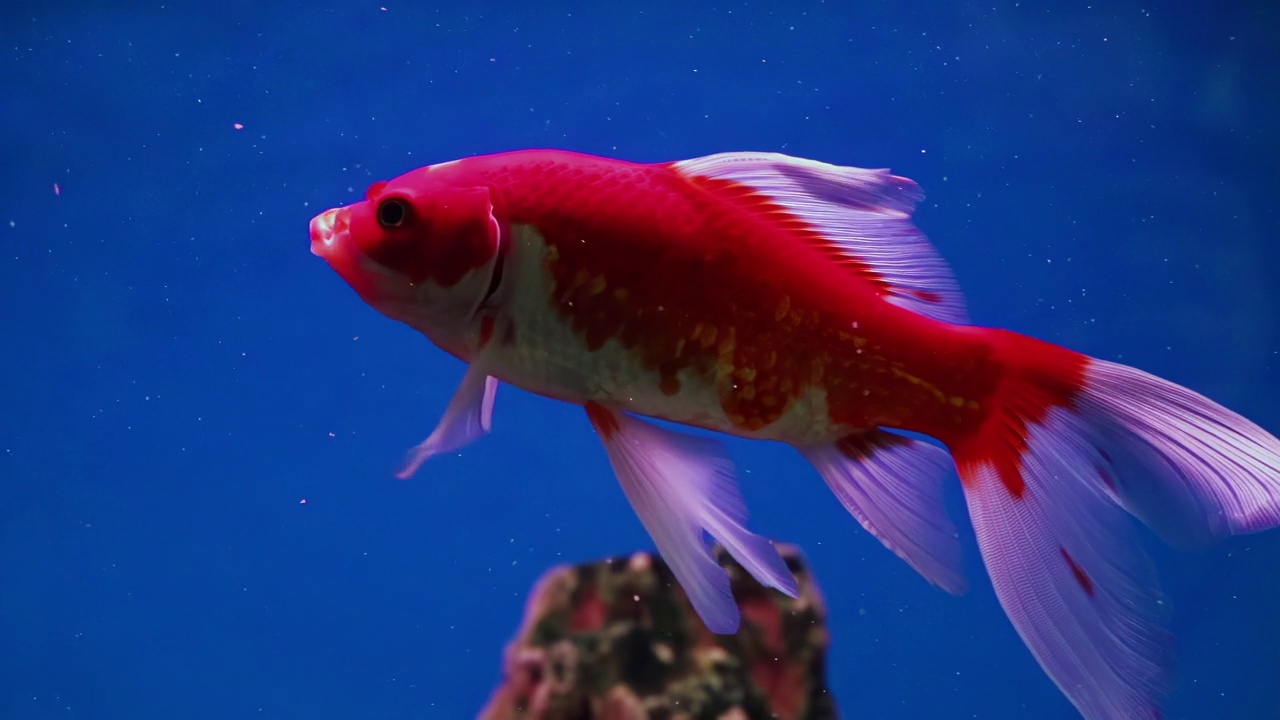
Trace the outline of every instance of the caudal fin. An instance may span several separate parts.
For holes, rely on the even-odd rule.
[[[1280,526],[1280,440],[1241,416],[1188,389],[1136,369],[1091,358],[1019,335],[998,333],[996,357],[1008,372],[983,425],[973,435],[951,442],[981,552],[1003,608],[1043,668],[1086,718],[1155,718],[1167,689],[1172,646],[1164,625],[1167,610],[1152,567],[1127,516],[1136,515],[1167,539],[1185,543]]]

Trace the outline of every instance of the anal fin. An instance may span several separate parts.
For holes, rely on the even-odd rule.
[[[801,452],[814,466],[844,506],[865,528],[930,582],[952,593],[963,593],[967,586],[961,563],[961,545],[955,528],[944,510],[943,484],[953,465],[946,450],[922,441],[876,429],[847,436],[834,443],[800,448]]]

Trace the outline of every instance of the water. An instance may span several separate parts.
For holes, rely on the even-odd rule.
[[[527,590],[546,567],[650,547],[580,410],[502,388],[492,435],[459,455],[436,459],[409,483],[390,477],[403,452],[429,432],[461,376],[462,365],[368,308],[308,250],[307,220],[321,210],[359,198],[368,184],[432,162],[497,150],[548,145],[648,162],[740,149],[774,150],[850,165],[891,168],[920,182],[929,196],[916,218],[955,268],[976,322],[1011,328],[1145,369],[1202,391],[1276,433],[1280,419],[1280,284],[1277,280],[1280,14],[1259,2],[1181,10],[1134,3],[958,3],[942,8],[891,3],[395,3],[330,1],[308,4],[9,3],[0,14],[3,61],[0,367],[0,716],[7,718],[461,718],[475,715],[500,677],[501,648],[518,624]],[[963,525],[972,591],[957,599],[928,586],[855,524],[801,459],[781,447],[732,442],[756,530],[804,547],[832,610],[830,680],[847,718],[1071,718],[1074,712],[1018,640],[989,589],[967,524]],[[1175,611],[1180,676],[1166,718],[1270,718],[1280,705],[1280,531],[1180,554],[1151,543]]]

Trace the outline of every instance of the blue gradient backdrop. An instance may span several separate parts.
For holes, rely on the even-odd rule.
[[[887,2],[435,3],[321,0],[311,3],[6,2],[0,15],[0,718],[471,718],[500,678],[501,650],[518,623],[529,587],[548,566],[650,547],[580,411],[503,387],[491,437],[457,455],[437,459],[409,483],[390,477],[403,451],[430,431],[462,373],[460,364],[365,306],[308,248],[307,222],[318,211],[359,198],[368,184],[435,161],[517,147],[552,146],[651,161],[733,150],[773,150],[858,166],[887,166],[920,182],[929,195],[916,217],[957,271],[976,322],[1016,329],[1187,383],[1280,433],[1280,132],[1280,14],[1273,3]],[[856,525],[799,457],[779,446],[732,442],[756,529],[805,548],[831,605],[831,682],[847,718],[1074,718],[1003,617],[964,524],[973,591],[956,599],[930,587]],[[1151,543],[1174,605],[1180,667],[1168,718],[1280,717],[1280,531],[1184,555]]]

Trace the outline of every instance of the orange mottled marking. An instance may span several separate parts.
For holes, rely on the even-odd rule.
[[[612,412],[600,404],[593,402],[588,402],[585,406],[586,412],[591,423],[606,441],[611,439],[617,435],[621,429],[617,419]]]
[[[752,431],[776,421],[809,384],[814,374],[813,363],[779,355],[777,350],[794,333],[814,330],[815,317],[796,316],[784,329],[778,327],[775,315],[785,296],[770,304],[768,313],[744,303],[733,313],[725,312],[725,300],[710,292],[691,263],[670,263],[663,273],[646,272],[624,254],[603,252],[598,244],[574,242],[575,232],[550,226],[540,228],[555,252],[548,252],[542,263],[553,282],[553,306],[583,340],[589,352],[599,350],[607,341],[616,340],[646,369],[658,373],[660,391],[667,395],[678,394],[682,385],[679,375],[683,370],[715,388],[725,414],[735,426]]]
[[[737,429],[754,432],[779,420],[799,398],[821,391],[832,423],[854,429],[888,425],[935,435],[955,435],[981,415],[980,406],[996,383],[973,339],[953,334],[941,324],[884,302],[885,281],[785,210],[746,188],[709,180],[693,182],[665,166],[639,165],[577,156],[529,154],[523,161],[478,159],[468,172],[484,174],[503,222],[532,225],[547,245],[541,264],[552,284],[548,303],[592,352],[617,342],[638,366],[657,375],[657,390],[673,396],[689,381],[713,387],[724,415]]]

